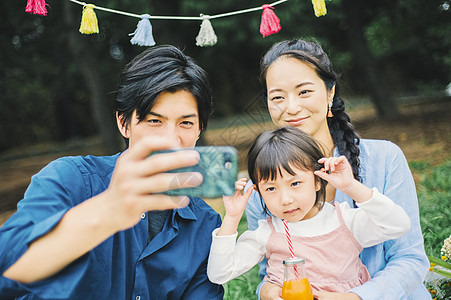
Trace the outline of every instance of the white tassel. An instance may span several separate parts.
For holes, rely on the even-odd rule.
[[[200,30],[198,35],[196,38],[196,45],[201,47],[212,46],[216,44],[217,42],[217,37],[215,34],[214,30],[210,21],[210,16],[201,14],[200,16],[204,19],[203,20],[200,26]]]
[[[133,38],[130,40],[131,44],[135,45],[136,44],[140,46],[153,46],[156,44],[153,37],[152,32],[152,26],[149,19],[150,19],[150,15],[149,14],[140,15],[142,19],[138,22],[137,27],[134,33],[129,34],[131,37],[133,34]]]

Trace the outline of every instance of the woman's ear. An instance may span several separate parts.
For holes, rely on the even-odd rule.
[[[335,93],[335,84],[330,90],[328,94],[328,103],[329,103],[333,100]]]
[[[116,112],[116,119],[118,128],[120,132],[124,138],[129,138],[129,132],[128,127],[123,117],[124,116],[119,116],[118,112]]]

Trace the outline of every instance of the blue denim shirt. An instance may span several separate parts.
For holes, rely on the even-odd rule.
[[[221,224],[220,216],[200,198],[191,198],[189,207],[173,210],[169,213],[162,231],[147,244],[148,232],[148,223],[147,214],[142,215],[142,220],[135,226],[129,229],[115,234],[55,275],[42,281],[31,284],[22,284],[0,276],[0,299],[24,296],[23,299],[192,299],[223,299],[223,288],[208,281],[206,267],[211,241],[211,232]],[[0,229],[0,275],[26,251],[29,244],[52,229],[69,209],[102,192],[108,187],[118,155],[103,157],[67,157],[54,161],[33,177],[23,199],[18,204],[18,210]]]
[[[360,175],[364,184],[371,188],[375,187],[383,194],[387,196],[402,207],[410,217],[412,226],[410,232],[398,239],[385,242],[365,249],[361,252],[360,257],[371,275],[372,279],[361,286],[357,287],[351,290],[364,300],[389,299],[407,299],[416,300],[431,299],[430,295],[422,283],[429,267],[429,263],[424,250],[423,239],[420,226],[418,202],[414,182],[406,160],[400,148],[394,144],[388,141],[362,139],[360,143]],[[258,226],[257,221],[266,217],[258,194],[254,191],[246,206],[246,213],[249,229],[254,231]],[[337,189],[334,201],[347,202],[353,207],[352,199]],[[266,275],[266,262],[262,261],[260,265],[260,276]],[[258,296],[263,281],[257,289]],[[333,156],[339,156],[336,150]]]

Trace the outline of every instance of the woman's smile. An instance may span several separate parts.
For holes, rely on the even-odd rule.
[[[286,120],[287,123],[291,126],[298,126],[304,123],[308,118],[309,117],[299,117],[301,118],[291,119]]]

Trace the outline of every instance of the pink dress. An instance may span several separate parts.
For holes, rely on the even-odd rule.
[[[292,236],[292,240],[295,256],[305,258],[306,275],[313,289],[317,291],[338,292],[344,293],[357,286],[359,286],[371,279],[368,271],[359,258],[359,254],[363,249],[345,224],[343,220],[339,206],[336,203],[335,206],[340,224],[338,228],[326,234],[317,236],[310,237]],[[283,260],[290,257],[286,238],[284,233],[276,232],[274,226],[270,217],[267,220],[272,232],[269,238],[266,246],[267,270],[267,275],[264,280],[277,284],[282,287],[283,279]]]

